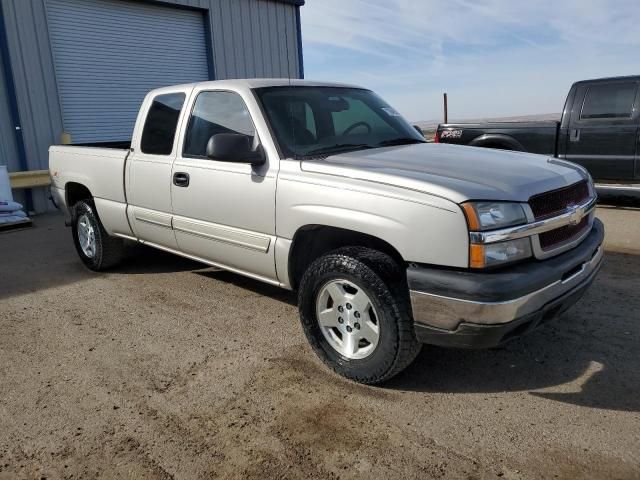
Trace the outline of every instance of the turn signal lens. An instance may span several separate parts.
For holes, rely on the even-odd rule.
[[[480,223],[474,207],[472,203],[465,203],[461,205],[465,214],[468,223],[469,231],[480,231]]]
[[[511,263],[528,258],[532,256],[532,252],[530,239],[527,237],[509,241],[482,245],[474,244],[470,244],[470,251],[469,264],[471,268],[486,268]]]
[[[479,245],[471,244],[470,247],[470,268],[485,268],[485,254],[483,245]]]

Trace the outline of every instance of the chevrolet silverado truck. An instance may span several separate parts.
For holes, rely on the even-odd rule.
[[[307,339],[319,357],[336,372],[355,381],[372,384],[387,380],[413,362],[423,343],[454,347],[493,347],[515,338],[558,316],[578,300],[596,276],[603,260],[603,225],[595,216],[596,194],[589,174],[578,165],[545,156],[429,143],[390,106],[373,92],[354,86],[303,81],[257,79],[205,82],[150,91],[141,106],[130,143],[50,147],[52,194],[65,211],[79,258],[90,270],[101,271],[115,266],[123,257],[124,242],[138,242],[297,292],[300,317]]]
[[[588,170],[597,183],[598,191],[604,194],[640,194],[640,96],[638,92],[640,76],[579,81],[572,86],[567,97],[560,122],[541,122],[455,123],[439,125],[435,138],[436,142],[537,153],[564,159],[581,165]]]

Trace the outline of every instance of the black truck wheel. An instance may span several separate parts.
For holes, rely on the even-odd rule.
[[[389,379],[404,369],[415,359],[421,348],[415,337],[405,276],[402,270],[393,259],[382,253],[368,248],[350,247],[337,250],[321,257],[312,263],[306,271],[300,283],[298,297],[301,322],[309,342],[320,359],[338,374],[364,384],[377,384]]]
[[[72,232],[75,247],[83,263],[90,269],[96,271],[102,271],[117,265],[122,259],[125,247],[123,239],[110,236],[105,230],[96,212],[92,200],[82,200],[73,206]]]

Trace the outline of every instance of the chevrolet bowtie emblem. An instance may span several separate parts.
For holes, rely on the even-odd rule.
[[[567,207],[569,215],[569,224],[574,226],[580,223],[580,222],[584,216],[584,209],[575,205],[571,205]]]

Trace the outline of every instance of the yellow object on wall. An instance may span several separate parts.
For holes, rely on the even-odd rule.
[[[16,189],[31,188],[47,186],[51,184],[49,172],[48,170],[36,170],[38,171],[15,172],[9,173],[11,188]]]

